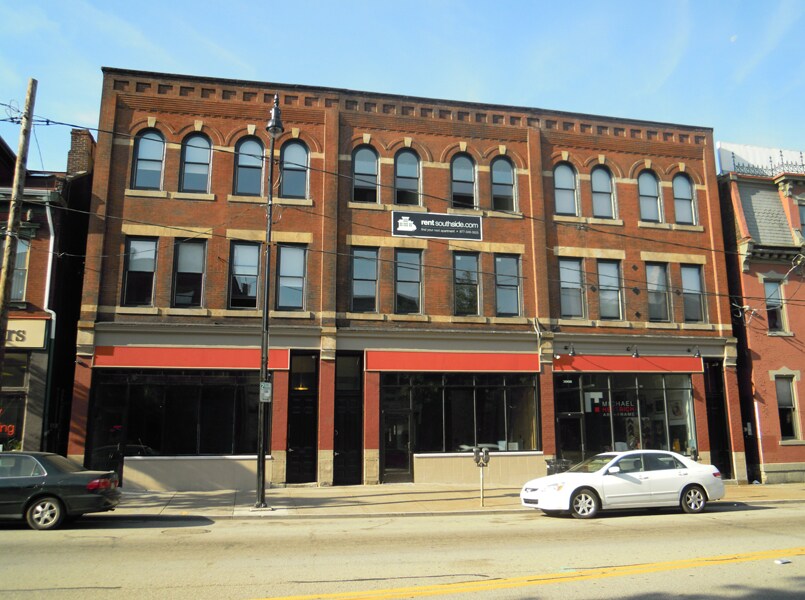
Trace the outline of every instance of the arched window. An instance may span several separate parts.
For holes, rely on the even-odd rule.
[[[491,167],[492,189],[492,210],[511,211],[515,211],[514,190],[514,170],[510,161],[504,157],[499,157],[492,161]]]
[[[160,132],[152,129],[140,133],[135,137],[134,152],[134,162],[132,170],[132,188],[139,189],[157,190],[161,189],[165,145],[164,138]]]
[[[657,177],[650,171],[643,171],[638,178],[640,216],[640,220],[652,222],[660,222],[660,210],[659,187]]]
[[[378,158],[376,152],[370,147],[366,146],[362,146],[353,153],[353,201],[357,202],[372,203],[377,203],[378,167]]]
[[[452,191],[452,206],[460,208],[475,208],[475,165],[468,155],[460,154],[453,158],[451,165]]]
[[[554,170],[555,212],[559,215],[578,215],[576,196],[576,175],[574,169],[565,162],[556,166]]]
[[[419,159],[416,153],[411,150],[406,149],[399,152],[395,158],[395,203],[406,205],[419,205]]]
[[[612,181],[611,174],[607,168],[599,166],[594,168],[591,173],[592,200],[593,202],[593,216],[597,218],[602,218],[611,219],[615,217],[612,189]]]
[[[209,140],[204,134],[193,134],[185,138],[182,147],[181,175],[180,192],[207,193],[209,188],[209,180],[211,157],[211,145]]]
[[[308,186],[308,149],[304,143],[295,140],[287,143],[282,147],[280,160],[281,170],[280,196],[284,198],[306,198]]]
[[[676,223],[692,225],[695,223],[695,219],[693,203],[693,188],[689,178],[685,175],[679,174],[673,178],[673,187],[675,214]]]
[[[235,147],[236,155],[236,163],[234,189],[234,195],[260,196],[262,190],[263,156],[263,146],[259,139],[252,137],[247,137],[240,140]]]

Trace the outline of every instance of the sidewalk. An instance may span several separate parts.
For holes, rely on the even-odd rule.
[[[521,507],[519,500],[519,488],[486,488],[483,508],[481,507],[479,487],[429,484],[386,484],[369,486],[310,487],[304,486],[266,489],[266,502],[270,510],[253,509],[256,496],[254,491],[172,492],[123,492],[123,499],[114,514],[133,518],[156,517],[201,517],[211,519],[337,518],[448,514],[474,514],[480,512],[515,512],[532,510]],[[712,504],[737,503],[752,505],[787,502],[805,502],[805,484],[800,483],[768,485],[740,485],[728,483],[725,498]]]

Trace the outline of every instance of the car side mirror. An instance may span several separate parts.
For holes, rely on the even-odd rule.
[[[614,467],[610,467],[607,471],[607,474],[613,475],[617,474],[621,472],[621,470],[619,466],[612,466]]]

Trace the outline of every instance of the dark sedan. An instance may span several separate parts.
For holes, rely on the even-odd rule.
[[[114,471],[91,471],[60,455],[42,452],[0,452],[0,518],[25,519],[31,528],[41,530],[57,528],[65,519],[73,519],[87,513],[114,510],[120,500],[118,476]]]

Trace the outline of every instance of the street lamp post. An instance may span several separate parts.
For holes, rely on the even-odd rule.
[[[284,130],[281,119],[278,94],[275,94],[270,119],[267,124],[266,128],[270,138],[269,150],[267,191],[265,264],[263,282],[262,309],[262,325],[258,414],[257,449],[257,496],[255,508],[266,508],[265,489],[266,430],[271,428],[266,425],[267,412],[266,407],[271,405],[273,397],[272,377],[268,367],[269,341],[269,303],[272,211],[273,203],[273,177],[275,140]]]

